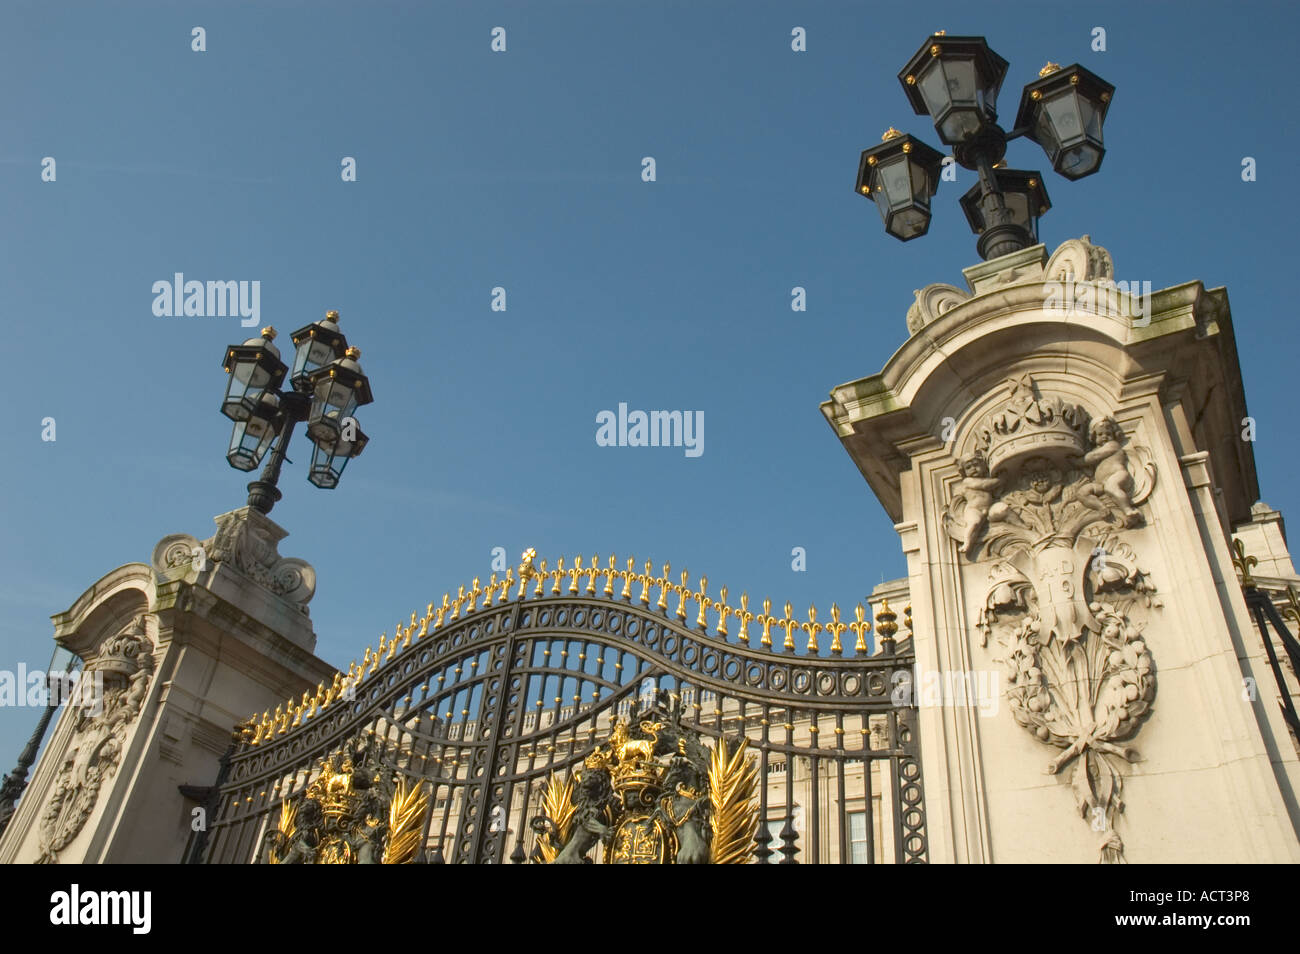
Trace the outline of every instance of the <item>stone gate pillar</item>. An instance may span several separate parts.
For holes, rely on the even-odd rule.
[[[1041,244],[964,270],[969,290],[941,283],[919,290],[906,318],[910,337],[877,374],[836,388],[821,409],[894,522],[907,557],[917,668],[916,685],[931,859],[941,862],[1300,862],[1295,791],[1300,777],[1295,750],[1275,710],[1243,690],[1243,669],[1254,633],[1234,573],[1229,542],[1234,526],[1249,522],[1258,491],[1251,443],[1242,436],[1246,407],[1226,291],[1191,282],[1139,296],[1117,289],[1110,255],[1085,238],[1066,242],[1049,257]]]
[[[330,679],[336,670],[312,654],[315,643],[307,608],[315,587],[315,573],[305,561],[279,557],[275,546],[287,533],[263,514],[246,507],[217,517],[217,533],[203,542],[183,533],[166,537],[156,545],[150,565],[129,563],[104,576],[55,619],[55,640],[82,658],[89,684],[103,689],[65,706],[0,843],[0,863],[23,862],[59,863],[180,862],[201,800],[201,787],[213,784],[236,723]]]

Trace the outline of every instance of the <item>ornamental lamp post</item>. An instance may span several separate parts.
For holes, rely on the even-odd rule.
[[[941,141],[949,146],[965,143],[996,123],[996,99],[1009,65],[1007,61],[991,50],[983,37],[948,37],[940,32],[922,45],[899,74],[906,96],[918,115],[930,114]]]
[[[324,489],[332,489],[336,486],[348,461],[360,455],[368,441],[368,437],[357,426],[353,440],[347,437],[347,428],[343,429],[338,440],[331,443],[314,442],[311,465],[308,477],[310,482]]]
[[[922,142],[891,127],[883,134],[881,144],[866,150],[862,153],[856,187],[859,192],[872,198],[876,203],[888,232],[903,241],[924,235],[928,229],[931,217],[930,200],[937,190],[942,160],[940,153]]]
[[[339,439],[343,423],[358,407],[373,402],[368,380],[357,361],[360,356],[360,349],[349,346],[343,357],[313,371],[305,377],[311,392],[312,398],[308,421],[308,436],[317,444],[333,445]]]
[[[290,376],[296,389],[305,390],[307,376],[316,369],[343,356],[347,346],[346,339],[338,327],[339,311],[329,310],[323,321],[312,323],[294,332],[291,337],[296,349],[293,366]]]
[[[326,490],[336,487],[348,460],[360,454],[368,440],[351,415],[360,406],[374,401],[369,382],[355,359],[361,352],[349,347],[338,327],[338,311],[329,311],[323,321],[312,323],[292,333],[295,351],[288,389],[279,390],[288,371],[272,342],[276,335],[274,328],[264,328],[261,337],[227,349],[225,367],[230,377],[221,411],[235,422],[226,458],[232,467],[246,472],[255,469],[269,450],[271,454],[258,480],[249,484],[248,506],[267,515],[283,493],[276,487],[294,427],[301,421],[309,421],[309,435],[315,446],[308,481]]]
[[[1055,170],[1067,179],[1076,180],[1097,171],[1104,156],[1102,125],[1114,90],[1113,86],[1077,64],[1064,68],[1049,62],[1040,72],[1040,80],[1025,86],[1015,126],[1028,129],[1026,137],[1042,146]]]
[[[234,427],[227,458],[231,466],[242,471],[251,471],[258,465],[277,433],[280,400],[274,393],[263,393],[256,411],[245,420],[237,422]]]
[[[1040,172],[1004,169],[1007,143],[1022,136],[1042,146],[1055,171],[1073,181],[1098,171],[1104,152],[1102,127],[1115,87],[1078,65],[1063,68],[1048,62],[1037,79],[1025,87],[1014,127],[1007,133],[997,124],[996,99],[1009,65],[980,37],[952,36],[940,31],[930,36],[897,76],[915,113],[930,115],[941,142],[952,147],[952,161],[978,173],[978,182],[959,202],[977,239],[977,251],[986,260],[1029,247],[1038,242],[1037,219],[1051,207]],[[888,233],[905,242],[926,233],[930,221],[930,199],[936,192],[943,158],[923,143],[890,128],[881,145],[863,151],[854,190],[875,199]]]
[[[264,392],[275,391],[283,380],[286,368],[273,341],[276,336],[274,328],[269,327],[262,330],[260,337],[247,339],[242,345],[228,346],[223,366],[229,375],[225,397],[221,409],[223,414],[235,422],[244,421],[259,411],[261,399]]]

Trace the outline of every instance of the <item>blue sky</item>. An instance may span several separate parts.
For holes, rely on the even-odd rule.
[[[0,305],[6,372],[0,415],[0,668],[44,667],[52,647],[50,618],[116,565],[148,560],[155,541],[174,531],[209,536],[212,516],[244,504],[247,476],[226,466],[222,347],[249,336],[237,318],[155,318],[151,285],[172,278],[261,281],[261,321],[287,333],[336,307],[377,396],[358,416],[372,443],[330,493],[306,483],[307,439],[297,436],[273,518],[291,533],[279,549],[315,564],[319,588],[311,608],[321,656],[341,665],[415,609],[489,570],[492,549],[666,560],[758,599],[849,606],[905,567],[891,524],[817,410],[832,386],[876,372],[902,343],[912,290],[934,281],[955,282],[978,255],[956,201],[974,175],[941,186],[929,236],[904,245],[885,235],[874,206],[851,192],[859,155],[891,124],[939,145],[929,121],[910,113],[895,74],[931,30],[983,34],[1012,65],[999,103],[1005,123],[1043,62],[1081,63],[1116,85],[1101,173],[1076,183],[1047,176],[1053,207],[1040,226],[1048,248],[1087,232],[1114,255],[1118,278],[1229,287],[1265,500],[1289,514],[1296,505],[1294,308],[1282,293],[1294,273],[1297,133],[1277,106],[1295,71],[1276,38],[1297,25],[1295,8],[1281,4],[699,3],[211,4],[7,3],[0,17]],[[627,406],[704,412],[705,450],[598,447],[596,414]],[[0,708],[0,768],[8,770],[38,713]],[[1012,168],[1047,169],[1041,150],[1021,140],[1008,153]],[[1241,182],[1242,157],[1257,159],[1258,182]],[[807,288],[807,312],[790,311],[794,285]],[[342,157],[356,157],[357,182],[341,182]],[[657,182],[641,181],[641,157],[656,158]],[[1092,27],[1107,29],[1107,52],[1090,50]],[[807,29],[807,53],[791,52],[793,27]],[[506,28],[507,52],[489,50],[494,26]],[[40,181],[44,156],[57,159],[57,182]],[[492,287],[507,289],[507,311],[490,310]],[[192,27],[205,28],[207,52],[191,51]],[[806,548],[807,572],[792,571],[792,547]],[[56,418],[57,441],[41,441],[42,418]]]

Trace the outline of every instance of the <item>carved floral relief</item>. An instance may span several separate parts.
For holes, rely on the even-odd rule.
[[[1041,742],[1059,750],[1045,765],[1055,775],[1069,767],[1077,810],[1098,834],[1099,861],[1123,862],[1123,844],[1114,826],[1123,806],[1121,765],[1141,758],[1131,741],[1149,712],[1156,688],[1153,658],[1143,634],[1146,616],[1161,603],[1129,539],[1145,521],[1141,508],[1155,487],[1156,469],[1148,449],[1131,446],[1121,427],[1107,415],[1096,416],[1056,395],[1043,395],[1029,375],[1009,382],[1007,398],[974,427],[973,450],[963,459],[942,522],[965,562],[987,568],[987,588],[977,623],[980,647],[994,640],[1007,676],[1009,709],[1015,721]]]
[[[95,656],[87,661],[85,672],[102,674],[103,695],[78,699],[73,736],[51,788],[51,793],[40,820],[39,863],[57,863],[59,853],[78,836],[95,808],[101,788],[117,771],[128,731],[139,715],[154,672],[153,645],[146,634],[145,616],[137,615],[121,630],[103,642]]]

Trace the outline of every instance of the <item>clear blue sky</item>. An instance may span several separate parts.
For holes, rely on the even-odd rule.
[[[904,245],[886,236],[873,206],[851,192],[859,155],[891,124],[939,145],[928,120],[910,114],[895,74],[931,30],[982,34],[1012,64],[1000,103],[1005,122],[1044,61],[1080,62],[1116,85],[1102,172],[1078,183],[1047,177],[1054,206],[1041,225],[1048,248],[1087,232],[1114,255],[1118,277],[1163,287],[1195,279],[1230,290],[1265,500],[1296,511],[1294,308],[1297,129],[1279,104],[1294,91],[1294,5],[1155,3],[694,3],[6,3],[0,22],[0,316],[6,373],[0,406],[0,668],[44,667],[52,647],[50,618],[116,565],[147,560],[165,533],[210,534],[212,516],[244,504],[246,476],[223,461],[230,425],[219,413],[222,347],[250,335],[235,318],[155,318],[151,285],[179,271],[196,280],[260,280],[262,320],[285,334],[337,307],[377,395],[358,416],[372,443],[332,493],[306,483],[307,441],[298,436],[273,517],[290,532],[280,551],[315,564],[319,589],[311,608],[321,656],[341,665],[416,608],[489,569],[491,549],[648,557],[777,602],[850,605],[905,567],[892,527],[817,409],[832,386],[876,372],[904,341],[911,291],[933,281],[957,282],[978,256],[956,200],[974,181],[967,171],[940,189],[930,236]],[[704,411],[705,450],[597,447],[595,415],[618,407]],[[0,770],[8,770],[38,713],[0,709]],[[1008,154],[1013,168],[1047,168],[1039,148],[1020,140]],[[1242,156],[1257,158],[1258,182],[1240,181]],[[358,182],[340,181],[341,157],[356,157]],[[656,157],[658,182],[641,181],[641,157]],[[790,311],[794,285],[807,288],[808,312]],[[489,310],[492,287],[507,288],[507,312]],[[807,29],[807,53],[790,51],[792,27]],[[494,26],[507,28],[507,53],[490,52]],[[1092,27],[1107,28],[1107,52],[1090,51]],[[191,51],[191,27],[205,27],[207,52]],[[57,182],[40,181],[44,156],[56,157]],[[43,417],[57,419],[57,442],[41,442]],[[807,549],[807,572],[791,571],[794,546]]]

